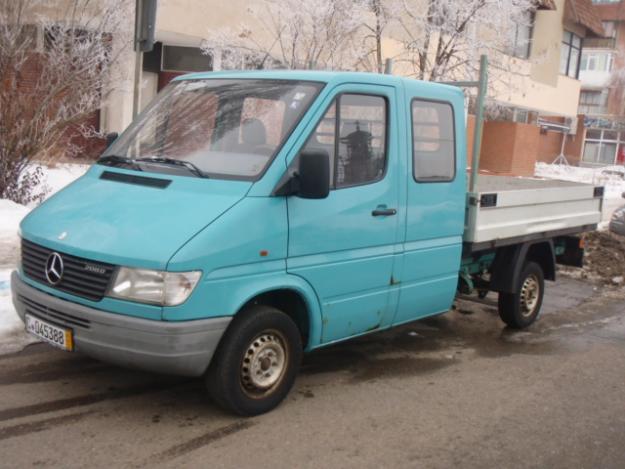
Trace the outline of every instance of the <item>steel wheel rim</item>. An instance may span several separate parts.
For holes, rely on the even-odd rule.
[[[285,340],[283,335],[277,331],[269,330],[257,335],[249,344],[242,359],[240,376],[243,389],[250,397],[259,398],[271,393],[281,382],[286,371],[289,359]]]
[[[524,317],[528,317],[533,315],[537,307],[540,295],[540,284],[538,278],[535,274],[532,274],[526,278],[521,288],[521,315]]]

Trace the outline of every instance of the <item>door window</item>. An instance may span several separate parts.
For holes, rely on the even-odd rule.
[[[413,149],[413,174],[416,181],[421,182],[439,182],[450,181],[455,178],[455,140],[453,118],[453,111],[451,105],[447,103],[413,100],[412,105]]]
[[[367,184],[381,179],[384,173],[386,158],[386,102],[384,98],[373,96],[344,94],[340,99],[339,118],[340,123],[338,153],[335,171],[335,182],[336,188]]]
[[[335,189],[372,183],[381,179],[384,175],[386,164],[387,103],[384,97],[356,94],[343,94],[332,104],[305,145],[304,150],[325,150],[330,157],[331,168],[330,172],[332,184]]]

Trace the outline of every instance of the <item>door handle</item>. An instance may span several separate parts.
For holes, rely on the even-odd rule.
[[[376,217],[379,216],[389,216],[396,215],[397,211],[396,209],[388,208],[376,208],[376,209],[372,211],[372,216]]]

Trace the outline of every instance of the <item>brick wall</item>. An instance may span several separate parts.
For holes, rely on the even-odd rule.
[[[158,73],[158,81],[157,90],[159,91],[163,89],[169,82],[178,76],[185,74],[187,72],[178,72],[162,71]]]
[[[470,167],[472,163],[473,153],[473,149],[475,126],[475,116],[469,114],[468,117],[466,126],[467,136],[467,167]]]
[[[563,134],[556,132],[541,133],[538,125],[503,121],[486,121],[484,125],[480,163],[480,171],[502,175],[530,176],[534,174],[535,163],[539,161],[551,163],[560,153]],[[567,136],[565,147],[565,154],[570,164],[578,165],[582,154],[585,131],[583,124],[583,116],[579,116],[576,136]],[[475,122],[474,116],[470,115],[467,124],[467,166],[471,167],[473,141]],[[564,118],[552,118],[553,122],[564,123]]]
[[[52,157],[57,158],[68,156],[62,151],[67,144],[71,144],[82,149],[75,157],[81,159],[95,159],[100,155],[104,148],[105,143],[103,139],[93,138],[85,138],[79,129],[82,124],[97,131],[100,129],[100,111],[96,110],[85,118],[83,122],[71,125],[68,125],[58,146],[58,150]],[[41,61],[43,57],[38,53],[32,53],[21,70],[18,80],[18,89],[19,93],[32,93],[37,85],[42,73]]]
[[[484,126],[480,164],[480,170],[500,175],[507,175],[530,176],[534,174],[534,169],[539,142],[539,128],[534,125],[502,121],[487,121]]]
[[[542,162],[549,163],[553,162],[558,156],[562,149],[562,142],[563,134],[558,132],[548,131],[549,132],[540,134],[537,160]],[[578,165],[581,158],[585,133],[583,116],[578,116],[577,131],[575,135],[567,135],[564,150],[564,154],[571,165]],[[565,118],[550,118],[549,120],[560,124],[564,123]]]

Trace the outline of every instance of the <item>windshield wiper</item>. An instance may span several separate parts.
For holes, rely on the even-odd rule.
[[[99,164],[103,164],[113,166],[121,166],[126,165],[130,167],[135,170],[142,171],[141,167],[136,163],[138,162],[134,159],[116,155],[107,155],[100,158],[96,161]]]
[[[140,158],[134,161],[138,162],[147,163],[152,163],[183,167],[198,177],[203,178],[209,178],[209,176],[201,170],[198,166],[186,160],[180,160],[172,158],[162,157],[147,157],[145,158]]]

